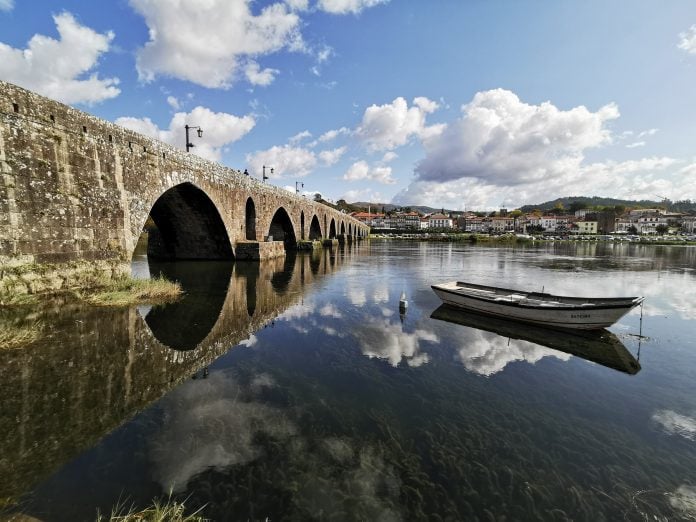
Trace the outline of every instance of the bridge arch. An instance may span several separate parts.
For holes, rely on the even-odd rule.
[[[321,228],[318,217],[315,214],[312,219],[310,224],[309,235],[309,240],[318,240],[322,239],[322,233]]]
[[[268,236],[272,236],[274,241],[283,241],[286,248],[295,246],[297,242],[293,224],[291,219],[285,208],[279,207],[274,214],[269,227]]]
[[[189,182],[184,182],[169,189],[159,196],[152,207],[149,214],[156,227],[149,229],[148,248],[148,257],[163,260],[186,259],[210,260],[233,259],[234,255],[226,227],[216,206],[208,195],[201,189]]]
[[[340,234],[343,235],[347,232],[346,231],[345,223],[342,219],[340,227]]]
[[[304,211],[301,211],[300,225],[301,235],[301,239],[305,241],[305,215]]]
[[[336,238],[336,224],[334,218],[331,218],[328,237],[330,238],[328,239],[332,239]]]
[[[250,196],[246,201],[245,210],[245,230],[246,234],[245,236],[246,240],[256,241],[257,238],[256,233],[256,208],[253,200]]]

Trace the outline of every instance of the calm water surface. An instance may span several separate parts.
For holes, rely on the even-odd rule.
[[[133,269],[140,274],[161,273],[181,281],[188,294],[174,305],[115,310],[60,304],[39,314],[48,332],[43,340],[24,349],[0,353],[0,505],[6,513],[23,513],[41,520],[94,520],[97,509],[106,514],[120,501],[141,506],[169,492],[214,520],[696,520],[696,248],[639,245],[575,244],[511,247],[373,241],[349,248],[255,264],[183,263],[149,266],[141,259]],[[640,309],[636,309],[599,338],[561,335],[444,310],[429,284],[456,279],[575,295],[645,295],[641,339]],[[400,313],[398,302],[403,291],[409,299],[407,313]]]

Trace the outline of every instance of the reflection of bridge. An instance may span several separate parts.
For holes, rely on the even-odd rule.
[[[332,208],[179,150],[7,83],[0,82],[0,195],[2,221],[0,228],[0,261],[31,263],[106,262],[125,264],[129,261],[149,215],[156,226],[149,248],[151,256],[166,259],[232,259],[236,257],[259,259],[282,256],[303,241],[333,240],[350,242],[369,233],[366,225]]]
[[[154,308],[143,318],[143,312],[135,309],[86,308],[48,309],[40,318],[50,336],[21,350],[0,351],[0,501],[15,499],[141,410],[264,326],[302,299],[318,279],[336,270],[361,249],[361,245],[347,245],[255,263],[237,263],[228,266],[221,299],[214,298],[215,309],[207,308],[208,328],[186,338],[196,344],[172,348],[163,343],[180,338],[170,333],[192,327],[181,318],[201,318],[196,309],[203,300],[195,297],[182,307],[164,308],[153,322]],[[205,293],[206,282],[191,291]],[[209,280],[219,284],[219,277]]]

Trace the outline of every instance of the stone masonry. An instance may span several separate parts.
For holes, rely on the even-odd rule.
[[[208,259],[233,258],[266,258],[280,255],[304,240],[340,239],[350,241],[367,236],[369,229],[362,223],[334,209],[245,175],[238,171],[200,158],[0,80],[0,291],[4,277],[18,273],[29,274],[47,269],[65,273],[52,283],[54,287],[69,286],[67,273],[87,267],[113,271],[126,271],[137,242],[149,215],[158,227],[159,240],[151,253],[165,258]],[[24,291],[39,291],[28,283]]]

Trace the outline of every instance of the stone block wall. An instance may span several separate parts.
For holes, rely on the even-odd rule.
[[[208,215],[192,220],[186,215],[171,216],[187,205],[168,205],[162,212],[159,225],[175,227],[179,252],[187,252],[183,257],[208,258],[214,244],[227,243],[217,248],[217,254],[234,253],[237,243],[246,239],[246,202],[252,197],[256,214],[256,241],[268,236],[274,215],[281,208],[287,212],[297,240],[308,237],[312,218],[317,216],[323,237],[328,237],[329,224],[333,221],[332,231],[352,230],[356,236],[367,234],[368,228],[363,224],[333,209],[218,164],[200,158],[0,80],[0,269],[2,278],[6,268],[48,264],[60,266],[97,262],[113,267],[128,265],[147,218],[162,195],[184,183],[199,189],[210,202],[224,233],[207,223]]]

